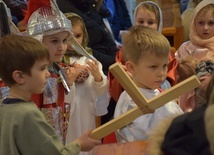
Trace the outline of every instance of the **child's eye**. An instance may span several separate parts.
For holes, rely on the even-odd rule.
[[[48,66],[42,66],[41,69],[42,71],[47,70],[48,70]]]
[[[59,41],[57,40],[51,40],[51,42],[55,43]]]
[[[143,21],[138,21],[138,23],[143,24],[145,22]]]
[[[204,23],[205,22],[201,21],[197,23],[200,25],[204,25]]]
[[[148,22],[148,25],[153,25],[154,23],[155,22],[152,21]]]
[[[152,66],[149,67],[153,69],[157,68],[158,67],[154,65]]]
[[[210,21],[208,24],[208,25],[213,26],[214,25],[214,21]]]
[[[166,63],[163,67],[163,69],[167,69],[168,67],[168,65]]]
[[[79,34],[74,37],[76,38],[80,38],[81,36],[81,34]]]
[[[67,38],[63,40],[63,43],[67,43],[68,38],[67,40]]]

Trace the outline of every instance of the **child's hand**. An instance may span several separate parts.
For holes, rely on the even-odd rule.
[[[78,71],[78,75],[75,81],[76,82],[83,82],[88,79],[89,75],[87,67],[84,65],[82,65],[75,63],[74,66],[77,70]]]
[[[81,146],[81,151],[89,151],[93,149],[94,147],[95,146],[99,144],[101,144],[101,140],[96,140],[89,137],[90,134],[92,130],[89,130],[87,131],[76,140],[78,144],[79,143]]]
[[[94,60],[92,61],[87,61],[87,66],[88,64],[87,68],[91,73],[94,78],[96,82],[101,82],[103,79],[99,70],[98,61]]]
[[[77,69],[75,67],[71,67],[69,66],[65,68],[64,69],[65,74],[67,81],[68,85],[71,86],[72,86],[73,83],[76,79],[78,75],[79,74]]]

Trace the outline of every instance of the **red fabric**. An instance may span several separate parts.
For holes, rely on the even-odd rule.
[[[167,79],[170,83],[172,87],[173,86],[176,84],[176,71],[178,64],[178,62],[175,58],[174,53],[172,50],[170,53],[169,61],[170,61],[168,65],[168,68]]]
[[[117,141],[116,137],[115,132],[112,133],[103,138],[103,144],[116,143],[117,143]]]
[[[6,86],[4,82],[1,80],[0,81],[0,87],[2,87]]]
[[[109,90],[112,97],[115,101],[118,101],[120,95],[123,91],[124,90],[117,80],[111,73],[111,72],[108,73],[109,85]],[[125,65],[125,63],[123,53],[121,48],[118,52],[117,52],[115,61],[120,63],[124,65]]]
[[[32,94],[31,99],[34,103],[35,102],[39,109],[40,108],[47,108],[47,107],[49,108],[58,106],[62,107],[63,112],[65,112],[65,105],[64,100],[65,90],[63,85],[60,81],[60,83],[58,83],[58,102],[56,103],[45,105],[43,105],[43,94]],[[51,77],[55,77],[58,78],[58,75],[51,73]]]
[[[50,4],[50,0],[28,0],[27,5],[27,10],[23,10],[25,14],[24,20],[27,24],[29,19],[30,18],[34,11],[35,11],[41,7],[46,6],[50,6],[48,7],[52,6]]]

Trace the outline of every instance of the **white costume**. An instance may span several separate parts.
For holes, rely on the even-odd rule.
[[[86,130],[91,129],[95,129],[96,125],[95,116],[99,116],[103,115],[107,113],[107,107],[109,102],[108,89],[108,81],[102,70],[102,66],[100,62],[99,65],[99,69],[101,74],[103,78],[103,82],[96,82],[93,77],[89,72],[89,76],[87,80],[83,82],[75,82],[75,93],[70,93],[65,97],[65,101],[71,103],[71,109],[70,113],[69,124],[67,132],[66,141],[68,143],[76,139],[86,131]],[[78,57],[80,56],[72,56],[69,61],[74,61],[81,65],[86,65],[86,62],[90,60],[84,56]],[[87,155],[91,154],[91,152],[81,152],[80,155]]]
[[[148,138],[151,133],[152,130],[158,123],[159,122],[165,118],[172,116],[170,115],[179,114],[183,114],[183,112],[180,108],[175,101],[171,101],[156,110],[154,111],[156,112],[149,114],[145,114],[139,117],[133,121],[133,122],[117,131],[116,132],[117,141],[120,142],[131,141],[140,140],[144,140]],[[115,109],[114,119],[115,118],[133,108],[137,106],[133,101],[126,91],[124,91],[120,96]],[[139,88],[142,93],[148,99],[152,98],[157,95],[161,93],[158,89],[152,90]]]

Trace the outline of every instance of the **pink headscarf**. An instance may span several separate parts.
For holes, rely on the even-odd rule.
[[[203,47],[207,48],[213,52],[214,52],[214,36],[208,39],[204,39],[199,36],[196,30],[195,21],[196,16],[201,9],[206,6],[210,4],[214,4],[214,0],[203,0],[203,1],[199,3],[196,7],[193,12],[192,18],[190,26],[190,32],[189,37],[191,42],[196,46]]]

